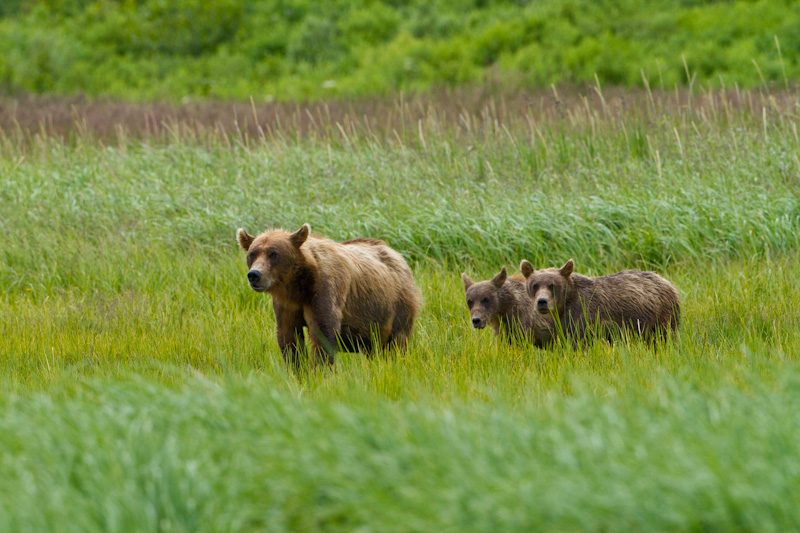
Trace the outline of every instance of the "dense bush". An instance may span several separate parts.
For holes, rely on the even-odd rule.
[[[295,99],[372,95],[481,81],[489,77],[529,87],[561,82],[614,84],[642,86],[644,75],[652,86],[672,87],[676,83],[753,86],[765,83],[784,83],[800,76],[800,38],[795,30],[800,22],[800,2],[763,0],[714,2],[657,0],[646,4],[629,0],[551,0],[536,2],[501,0],[465,3],[452,1],[343,1],[284,0],[269,2],[226,0],[5,0],[0,5],[0,86],[4,92],[49,92],[112,96],[139,100],[196,97]]]

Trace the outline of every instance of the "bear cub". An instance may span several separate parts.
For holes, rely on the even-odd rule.
[[[538,313],[552,316],[562,328],[567,338],[575,342],[588,338],[604,337],[610,340],[620,333],[632,333],[654,342],[657,335],[666,340],[668,333],[677,331],[680,320],[679,294],[672,284],[653,272],[630,270],[593,278],[573,273],[575,263],[571,259],[560,268],[548,268],[535,271],[529,261],[522,260],[520,270],[526,278],[526,290],[534,302]]]
[[[405,348],[420,306],[420,296],[409,267],[401,255],[380,240],[360,238],[338,243],[310,232],[309,224],[305,224],[293,234],[276,228],[254,237],[241,228],[237,232],[238,243],[247,253],[247,279],[252,290],[271,294],[276,322],[277,341],[285,361],[297,369],[304,344],[304,328],[308,328],[308,336],[318,362],[333,363],[335,350],[340,346],[348,351],[364,351],[368,353],[377,346]]]
[[[527,340],[540,347],[547,345],[552,339],[554,331],[554,324],[551,317],[537,312],[533,301],[526,292],[523,276],[516,274],[508,278],[505,266],[492,280],[473,282],[466,274],[462,272],[462,279],[466,295],[466,302],[470,312],[471,322],[474,328],[481,329],[490,324],[496,335],[502,336],[510,342],[514,341]]]

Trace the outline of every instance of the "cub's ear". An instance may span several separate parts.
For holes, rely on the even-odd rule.
[[[504,265],[501,270],[492,280],[493,286],[499,289],[505,282],[507,278],[507,271]]]
[[[566,278],[570,276],[573,272],[574,268],[574,263],[573,259],[570,259],[563,265],[559,271],[562,276]]]
[[[239,228],[237,231],[237,239],[239,244],[246,252],[250,247],[255,237],[249,234],[243,229]]]
[[[310,232],[310,226],[306,223],[298,230],[290,235],[289,239],[296,248],[299,248],[306,240]]]
[[[464,290],[466,291],[469,287],[473,285],[475,283],[465,274],[467,273],[462,273],[461,275],[464,286]]]
[[[527,259],[523,259],[520,264],[520,271],[526,279],[530,277],[535,271],[531,264]]]

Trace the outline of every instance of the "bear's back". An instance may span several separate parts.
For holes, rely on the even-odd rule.
[[[654,272],[635,270],[625,270],[609,275],[593,278],[593,287],[595,291],[601,292],[608,297],[612,298],[617,294],[624,295],[628,298],[634,298],[636,302],[644,305],[647,301],[657,300],[656,304],[678,304],[678,292],[671,283]]]
[[[352,253],[360,261],[376,261],[383,267],[389,270],[386,275],[411,278],[411,271],[403,257],[395,250],[390,247],[380,240],[368,238],[359,238],[346,241],[341,244],[345,250]]]
[[[633,321],[641,324],[638,329],[649,330],[657,326],[668,326],[675,329],[679,321],[679,295],[671,283],[654,272],[635,270],[625,270],[613,274],[592,278],[573,275],[580,293],[582,302],[589,302],[588,315],[605,317],[621,325]],[[583,313],[580,302],[573,300],[572,311]]]
[[[381,240],[377,239],[369,238],[363,238],[359,237],[359,238],[350,239],[342,242],[341,245],[360,245],[381,246],[385,246],[385,242]]]
[[[376,299],[381,293],[391,299],[403,297],[419,301],[418,292],[410,268],[400,254],[380,240],[369,238],[357,238],[338,243],[324,237],[310,236],[304,245],[305,251],[313,256],[320,276],[325,277],[341,287],[350,286],[347,292],[354,291],[364,296],[371,293]]]

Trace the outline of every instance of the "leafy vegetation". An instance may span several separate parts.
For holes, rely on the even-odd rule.
[[[796,94],[786,92],[600,93],[559,97],[550,114],[502,99],[448,116],[446,107],[397,101],[338,123],[300,107],[295,118],[314,116],[314,124],[299,132],[293,121],[210,128],[188,118],[149,135],[128,135],[122,123],[102,143],[83,130],[65,140],[41,126],[18,124],[0,133],[0,376],[0,522],[4,530],[278,531],[583,530],[797,530],[800,354],[799,248],[800,202]],[[270,299],[249,290],[235,228],[297,227],[303,222],[338,240],[356,236],[383,238],[409,258],[426,301],[407,354],[381,354],[372,361],[357,354],[339,354],[335,368],[287,374],[276,346]],[[469,325],[459,273],[486,280],[504,264],[514,268],[523,257],[545,267],[574,256],[580,273],[599,274],[636,266],[656,269],[680,288],[683,320],[680,334],[654,351],[640,342],[599,343],[585,349],[508,346]]]
[[[140,100],[173,100],[205,98],[272,100],[296,100],[393,94],[468,83],[491,83],[502,86],[539,87],[556,83],[640,86],[644,84],[669,89],[675,84],[752,87],[770,83],[784,85],[800,76],[800,3],[794,1],[740,0],[713,2],[662,0],[644,3],[627,0],[549,0],[545,2],[495,1],[337,1],[285,0],[269,2],[222,0],[35,0],[28,2],[4,1],[0,7],[0,86],[7,92],[82,94]]]

